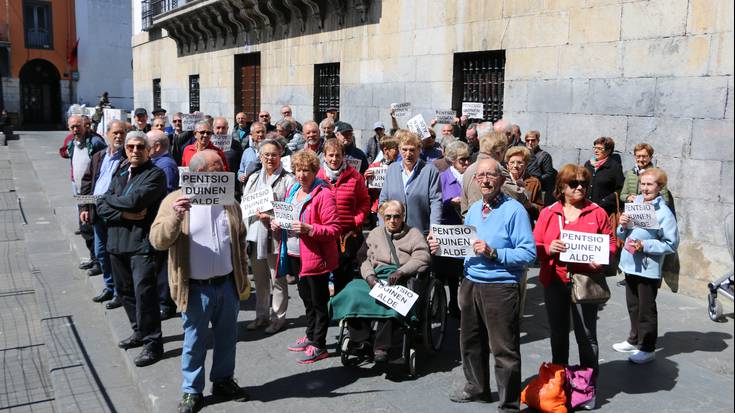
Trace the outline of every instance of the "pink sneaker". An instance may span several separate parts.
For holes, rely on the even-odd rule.
[[[288,346],[288,350],[290,351],[299,352],[304,351],[306,350],[308,346],[312,345],[311,341],[306,337],[308,336],[305,336],[298,339],[292,344]]]
[[[309,364],[324,359],[328,358],[328,353],[325,349],[321,349],[316,347],[312,345],[308,345],[303,354],[299,357],[298,364]]]

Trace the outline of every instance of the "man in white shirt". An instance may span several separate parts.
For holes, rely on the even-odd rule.
[[[242,401],[250,398],[237,384],[233,377],[234,373],[237,336],[237,320],[240,299],[247,299],[250,292],[250,284],[247,278],[246,232],[239,205],[194,205],[178,190],[168,195],[163,201],[151,229],[150,240],[154,248],[161,250],[169,249],[169,284],[172,297],[181,312],[184,330],[184,342],[182,352],[183,396],[179,406],[179,413],[197,412],[202,406],[205,381],[204,364],[209,333],[209,324],[212,324],[214,357],[209,379],[213,382],[212,394]],[[189,164],[190,172],[221,172],[225,170],[222,160],[214,150],[203,150],[194,155]]]

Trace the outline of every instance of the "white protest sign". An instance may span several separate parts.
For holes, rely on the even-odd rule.
[[[194,131],[196,123],[204,119],[204,116],[200,114],[195,115],[191,114],[184,114],[182,117],[182,131]]]
[[[347,164],[358,171],[359,172],[361,168],[362,160],[353,158],[349,156],[346,160]]]
[[[201,173],[185,172],[180,175],[180,182],[182,191],[182,195],[188,197],[193,205],[222,205],[235,203],[234,195],[235,189],[235,174],[231,172],[213,172]]]
[[[467,116],[468,119],[484,119],[484,110],[483,103],[479,102],[462,102],[462,114]]]
[[[369,293],[369,295],[404,316],[406,316],[419,297],[418,294],[405,287],[398,285],[388,286],[380,283],[376,283]]]
[[[473,249],[472,245],[477,238],[477,232],[475,227],[463,225],[442,225],[432,224],[431,229],[434,238],[439,244],[439,249],[436,254],[437,256],[454,257],[467,257],[476,255]]]
[[[76,195],[75,194],[74,199],[77,205],[85,205],[96,204],[97,199],[99,199],[101,195]]]
[[[655,208],[653,204],[638,204],[626,203],[624,209],[624,213],[630,217],[630,223],[628,224],[628,228],[638,227],[646,229],[658,229],[659,227],[655,212]]]
[[[431,135],[422,114],[419,114],[407,121],[407,128],[411,131],[419,135],[423,139],[430,138]]]
[[[438,123],[445,124],[449,124],[453,122],[456,115],[454,110],[436,110],[435,113],[435,119],[436,117]]]
[[[404,102],[402,103],[391,103],[391,108],[393,111],[393,116],[397,118],[406,118],[411,116],[411,102]]]
[[[567,251],[560,253],[560,259],[562,262],[583,263],[588,264],[594,262],[598,264],[605,265],[609,265],[609,246],[610,236],[606,234],[598,234],[565,230],[561,230],[560,240],[567,245]]]
[[[287,202],[283,202],[273,201],[272,204],[276,222],[281,228],[289,230],[293,228],[292,222],[299,220],[297,213],[293,205]]]
[[[231,149],[232,141],[232,135],[228,134],[220,135],[216,134],[211,136],[211,143],[223,151],[227,151]]]
[[[264,212],[273,209],[274,194],[271,186],[263,189],[248,193],[242,195],[241,208],[243,217],[249,217],[255,215],[257,211]]]
[[[373,171],[373,175],[368,181],[368,188],[383,188],[388,167],[388,166],[384,165],[380,165],[382,166],[373,167],[368,170]]]
[[[292,170],[291,161],[291,157],[290,155],[281,158],[281,164],[284,170],[288,171],[289,172],[293,172]]]
[[[95,107],[85,107],[84,110],[84,114],[90,118],[90,119],[95,115],[96,109]]]
[[[179,176],[179,180],[181,180],[181,177],[183,173],[191,172],[188,166],[179,166],[178,168]]]
[[[102,121],[100,123],[102,130],[106,134],[108,124],[115,120],[119,120],[125,122],[127,121],[127,113],[121,109],[104,108],[103,111]]]

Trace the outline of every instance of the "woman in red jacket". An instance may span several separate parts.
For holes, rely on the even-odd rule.
[[[559,171],[554,191],[559,201],[541,211],[534,231],[540,268],[539,278],[544,287],[544,297],[550,328],[550,336],[553,364],[569,365],[569,335],[570,313],[579,350],[580,366],[592,368],[596,378],[598,367],[598,347],[596,325],[599,304],[576,304],[571,302],[571,286],[568,272],[579,273],[603,272],[605,266],[595,263],[588,264],[568,263],[560,261],[559,253],[566,251],[567,247],[560,239],[560,233],[562,226],[565,230],[612,235],[606,211],[587,199],[587,192],[591,179],[591,174],[583,165],[567,164]],[[609,247],[611,256],[616,252],[615,238],[611,236]],[[592,408],[595,401],[591,400]]]
[[[271,225],[280,243],[277,268],[280,274],[299,274],[298,291],[305,305],[307,325],[306,335],[287,347],[291,351],[303,352],[299,359],[300,364],[312,363],[328,357],[326,346],[326,337],[329,321],[328,309],[329,293],[328,281],[330,273],[335,270],[338,264],[337,240],[339,235],[339,228],[334,197],[327,183],[315,177],[319,167],[319,160],[315,154],[307,149],[292,155],[292,168],[297,182],[289,189],[285,202],[290,203],[297,212],[299,219],[291,222],[291,230],[282,229],[279,222],[272,220]]]
[[[339,266],[334,273],[333,281],[335,294],[342,290],[352,279],[356,269],[355,261],[357,252],[364,241],[362,233],[362,227],[368,216],[370,207],[370,201],[367,188],[363,176],[346,161],[345,154],[342,144],[336,139],[327,139],[323,145],[324,163],[316,177],[331,184],[331,190],[335,198],[340,231],[339,245],[340,259]]]

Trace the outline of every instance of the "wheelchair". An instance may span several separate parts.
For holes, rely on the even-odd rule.
[[[434,277],[432,272],[428,271],[412,276],[407,283],[407,287],[420,295],[418,299],[408,316],[400,318],[399,330],[401,334],[400,357],[389,361],[388,365],[400,365],[404,370],[407,377],[412,379],[417,377],[416,355],[418,350],[428,354],[434,354],[440,351],[444,340],[446,326],[447,308],[447,299],[443,283]],[[346,319],[341,319],[339,323],[338,349],[343,366],[352,367],[368,362],[372,362],[372,354],[354,355],[348,353],[350,340]]]

